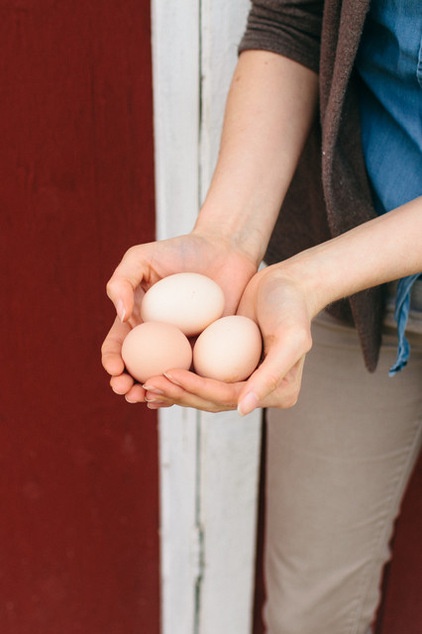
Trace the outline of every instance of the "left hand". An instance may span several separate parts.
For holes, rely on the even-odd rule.
[[[190,234],[169,239],[135,246],[128,250],[107,285],[108,294],[114,303],[119,316],[114,322],[102,345],[102,362],[106,371],[110,376],[110,384],[114,392],[125,397],[128,402],[143,402],[145,398],[145,390],[126,372],[121,353],[122,344],[125,337],[132,328],[141,322],[140,307],[145,292],[154,283],[170,274],[185,271],[202,273],[215,280],[223,289],[225,297],[225,314],[234,314],[246,285],[256,271],[256,264],[251,256],[240,247],[221,235],[196,229]]]

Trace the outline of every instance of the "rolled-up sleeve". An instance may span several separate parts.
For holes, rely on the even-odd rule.
[[[239,53],[248,50],[266,50],[283,55],[317,72],[319,68],[320,45],[323,9],[324,1],[320,0],[297,1],[293,0],[253,0],[249,15],[245,33],[239,45]]]

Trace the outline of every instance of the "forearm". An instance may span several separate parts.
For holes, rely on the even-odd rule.
[[[304,285],[312,316],[334,301],[374,286],[422,271],[422,196],[378,218],[359,226],[336,238],[303,252],[279,265],[275,265],[282,275],[292,276]]]
[[[240,55],[229,92],[218,161],[208,194],[200,212],[195,228],[197,232],[213,232],[225,239],[229,238],[237,247],[243,249],[258,265],[263,256],[282,202],[293,175],[315,114],[317,99],[317,75],[303,66],[280,55],[264,51],[246,51]]]

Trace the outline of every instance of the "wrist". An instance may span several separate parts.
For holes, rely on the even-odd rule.
[[[245,214],[239,213],[237,214],[232,211],[220,208],[215,210],[205,204],[199,214],[192,231],[193,235],[198,235],[219,243],[225,244],[229,250],[233,250],[241,253],[258,268],[261,263],[267,247],[269,236],[262,226],[261,228],[258,222],[249,222]]]
[[[344,296],[338,281],[339,273],[336,269],[341,267],[334,262],[329,263],[325,253],[321,253],[318,246],[304,251],[286,260],[274,265],[279,282],[292,284],[299,289],[306,303],[308,315],[311,320],[330,304]]]

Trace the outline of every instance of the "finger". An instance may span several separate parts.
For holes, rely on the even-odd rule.
[[[112,389],[116,394],[121,395],[127,395],[131,389],[134,384],[134,380],[128,373],[123,373],[117,376],[113,376],[110,381],[110,385]]]
[[[133,384],[132,380],[132,385],[125,395],[125,398],[128,403],[141,403],[145,402],[145,391],[140,384],[136,383]]]
[[[294,367],[282,378],[278,387],[266,396],[260,407],[272,407],[286,409],[294,406],[298,400],[300,391],[305,357],[302,357]]]
[[[101,352],[102,364],[107,373],[113,376],[118,376],[124,372],[124,363],[121,354],[121,350],[123,341],[130,329],[129,324],[124,324],[117,318],[116,318],[102,345]]]
[[[156,401],[152,402],[148,402],[146,403],[148,408],[152,410],[155,410],[169,408],[173,406],[173,403],[168,403]]]
[[[237,383],[229,384],[201,377],[191,372],[179,369],[174,369],[165,373],[165,376],[152,377],[143,386],[146,391],[146,399],[159,398],[160,401],[212,412],[236,409],[238,396],[244,383]]]

